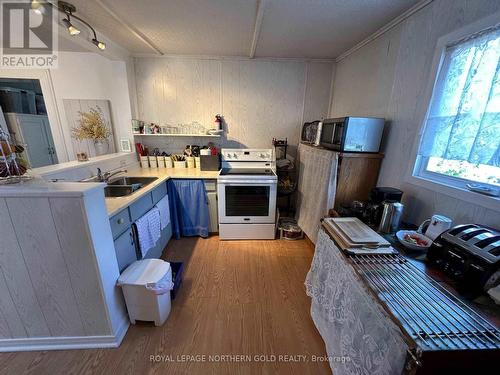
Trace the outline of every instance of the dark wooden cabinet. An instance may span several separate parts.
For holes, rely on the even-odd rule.
[[[384,156],[382,153],[375,154],[359,153],[340,153],[338,161],[337,178],[337,187],[334,208],[337,210],[341,205],[350,203],[354,200],[364,201],[368,200],[371,189],[376,186],[382,160]]]

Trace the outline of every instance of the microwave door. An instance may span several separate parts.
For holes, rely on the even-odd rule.
[[[341,150],[344,148],[342,147],[344,136],[344,124],[339,122],[334,124],[332,143],[335,147],[337,150]]]

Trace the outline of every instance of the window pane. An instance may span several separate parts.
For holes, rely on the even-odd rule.
[[[500,168],[500,28],[482,32],[446,48],[444,57],[434,89],[428,117],[426,121],[424,132],[418,155],[446,160],[447,165],[455,172],[456,162],[464,161],[458,170],[466,169],[468,174],[472,173],[472,167],[481,169],[481,174],[488,173],[477,166],[485,165]]]
[[[482,164],[472,164],[466,161],[456,160],[450,160],[437,157],[430,157],[427,166],[427,171],[438,173],[449,176],[456,177],[482,183],[498,186],[500,186],[500,167],[498,167]]]

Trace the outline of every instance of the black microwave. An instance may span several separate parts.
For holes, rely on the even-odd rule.
[[[326,148],[343,152],[357,152],[376,153],[380,151],[380,146],[384,128],[385,120],[381,118],[355,117],[343,117],[341,118],[323,119],[320,140],[320,145]]]

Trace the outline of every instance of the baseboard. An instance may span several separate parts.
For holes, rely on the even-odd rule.
[[[124,320],[117,332],[115,336],[111,335],[99,336],[82,336],[60,337],[44,337],[0,339],[0,352],[40,351],[51,350],[87,349],[100,348],[114,348],[119,347],[124,338],[130,324],[128,320]]]
[[[117,344],[116,347],[118,347],[122,342],[127,332],[130,325],[130,322],[128,318],[128,315],[126,315],[117,331],[115,335],[115,340]]]

